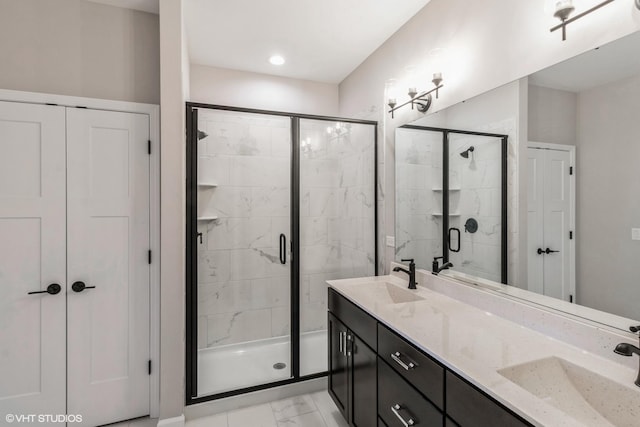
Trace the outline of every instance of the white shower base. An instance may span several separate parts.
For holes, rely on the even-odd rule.
[[[198,396],[213,394],[291,378],[290,343],[290,337],[286,336],[203,349],[198,350]],[[305,333],[301,335],[300,346],[300,370],[302,376],[327,371],[327,330]],[[272,366],[277,363],[286,363],[286,368],[277,370]]]

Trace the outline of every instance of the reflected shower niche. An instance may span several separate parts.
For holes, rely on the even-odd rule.
[[[376,275],[375,220],[375,165],[376,123],[193,104],[188,104],[188,160],[187,241],[188,279],[187,311],[188,315],[187,372],[188,403],[214,399],[326,375],[327,321],[327,280]]]

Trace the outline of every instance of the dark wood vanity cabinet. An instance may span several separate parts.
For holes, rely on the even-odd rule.
[[[520,427],[531,426],[497,402],[458,376],[335,291],[330,288],[328,301],[329,357],[329,393],[351,426],[405,427],[409,425],[431,427],[484,427],[489,426]]]
[[[453,373],[449,371],[446,374],[446,391],[447,413],[460,427],[483,427],[488,426],[521,427],[530,426],[530,424],[521,419],[474,387]]]
[[[329,294],[329,313],[328,318],[329,340],[329,374],[328,383],[329,393],[347,421],[351,425],[361,427],[375,426],[377,422],[376,399],[377,384],[376,329],[377,321],[352,303],[330,289]],[[367,342],[358,333],[370,337]]]

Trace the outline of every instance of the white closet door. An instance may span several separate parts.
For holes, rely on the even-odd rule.
[[[0,412],[3,418],[8,414],[65,414],[65,353],[66,347],[65,326],[65,268],[65,109],[61,107],[0,102]],[[46,290],[50,284],[59,284],[62,290],[56,294],[42,293],[29,295],[28,292]]]
[[[550,296],[568,301],[570,293],[570,268],[569,245],[570,210],[570,187],[569,176],[570,155],[568,151],[550,150],[545,150],[545,167],[544,174],[545,178],[544,223],[544,245],[542,249],[554,251],[544,255],[544,294]]]
[[[544,241],[544,205],[545,187],[544,183],[545,161],[545,154],[546,150],[531,148],[527,148],[527,172],[528,176],[527,183],[528,188],[527,201],[528,212],[527,245],[528,262],[527,264],[528,290],[542,294],[544,293],[544,255],[538,254],[537,250],[542,248]]]
[[[149,135],[149,118],[145,115],[69,108],[67,112],[68,272],[68,413],[83,414],[83,424],[94,426],[149,414],[149,377],[148,373],[149,347],[149,156],[146,148]],[[72,288],[76,282],[82,282],[89,288],[79,291]]]

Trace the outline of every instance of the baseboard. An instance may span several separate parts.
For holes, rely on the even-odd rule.
[[[187,420],[195,419],[233,410],[256,405],[287,398],[298,395],[312,393],[327,389],[327,376],[315,379],[291,384],[230,397],[188,406],[185,409],[185,415]]]
[[[182,414],[180,416],[176,417],[163,419],[159,420],[157,426],[160,427],[184,427],[185,425],[185,416],[186,415]]]

